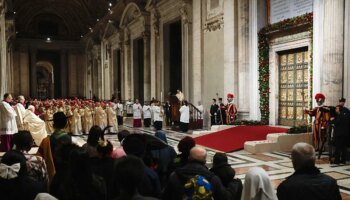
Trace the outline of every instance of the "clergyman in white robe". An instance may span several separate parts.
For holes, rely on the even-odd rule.
[[[44,121],[37,116],[34,112],[35,110],[34,106],[30,105],[32,106],[29,106],[27,110],[26,110],[23,118],[24,128],[30,132],[33,138],[36,145],[39,146],[42,140],[47,137],[46,125]]]

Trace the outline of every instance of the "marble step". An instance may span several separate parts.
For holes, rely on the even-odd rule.
[[[268,134],[266,139],[270,141],[274,141],[277,142],[279,137],[282,135],[285,135],[287,133],[270,133],[272,134]]]
[[[211,127],[211,131],[214,132],[224,130],[226,129],[236,127],[232,125],[214,125],[212,126]]]
[[[251,153],[259,153],[270,152],[277,151],[279,150],[279,146],[277,142],[273,141],[265,140],[260,140],[258,141],[248,141],[244,143],[244,150]]]
[[[199,130],[194,130],[192,133],[192,135],[203,135],[213,133],[213,131],[209,130],[201,130],[197,131]]]

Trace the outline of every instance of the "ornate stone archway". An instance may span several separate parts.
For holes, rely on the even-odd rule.
[[[142,95],[142,99],[146,100],[146,101],[151,99],[151,84],[150,61],[150,34],[149,29],[150,17],[149,13],[143,10],[135,3],[129,3],[124,10],[121,19],[119,27],[120,27],[120,34],[123,39],[123,61],[124,85],[124,91],[125,99],[134,98],[138,95]],[[140,48],[136,43],[136,42],[140,43],[140,39],[143,40],[143,55],[140,55],[143,59],[142,80],[143,84],[137,81],[137,73],[136,68],[140,69],[139,63],[135,62],[135,56],[136,48]]]
[[[36,64],[36,71],[37,93],[37,97],[40,99],[54,98],[54,67],[51,62],[47,61],[38,61]]]

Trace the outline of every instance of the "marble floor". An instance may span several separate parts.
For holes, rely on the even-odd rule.
[[[256,166],[261,167],[266,170],[275,189],[283,180],[294,172],[290,157],[290,153],[286,152],[276,152],[257,154],[252,154],[243,150],[235,152],[227,153],[229,162],[236,172],[236,178],[240,178],[243,182],[246,173],[250,168]],[[347,165],[329,165],[328,156],[326,155],[317,160],[317,167],[324,173],[336,179],[340,188],[343,199],[350,200],[350,163]],[[190,133],[186,134],[179,132],[173,131],[168,128],[163,128],[166,134],[170,145],[176,148],[178,141],[187,135],[193,137],[197,137],[201,135],[193,135]],[[132,132],[138,132],[150,134],[154,133],[153,128],[133,128],[128,123],[119,129],[126,129]],[[207,164],[209,168],[212,164],[212,157],[217,151],[206,148],[208,153]],[[106,135],[106,138],[111,140],[114,145],[120,145],[115,135]]]

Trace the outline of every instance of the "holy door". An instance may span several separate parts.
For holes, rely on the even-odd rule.
[[[309,74],[308,63],[309,57],[307,49],[301,49],[293,51],[283,52],[279,54],[279,125],[293,126],[298,125],[305,124],[305,117],[306,117],[303,113],[303,109],[307,104],[308,96],[308,92]]]

